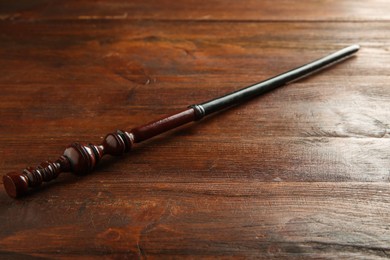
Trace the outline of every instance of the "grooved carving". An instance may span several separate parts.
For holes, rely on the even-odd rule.
[[[29,188],[40,186],[44,182],[48,182],[58,177],[61,172],[72,172],[78,175],[84,175],[91,172],[104,155],[109,155],[118,156],[130,151],[133,143],[133,138],[132,134],[119,130],[117,132],[108,134],[100,145],[74,143],[67,147],[61,157],[54,162],[48,161],[42,163],[36,167],[28,167],[20,173],[13,172],[9,173],[3,177],[3,183],[8,194],[12,197],[18,197],[27,193]]]
[[[79,175],[83,175],[88,173],[93,170],[93,169],[100,160],[105,155],[119,156],[131,150],[132,145],[133,141],[131,134],[119,130],[115,133],[107,134],[103,141],[100,145],[74,143],[69,146],[64,152],[64,156],[68,159],[70,163],[70,167],[72,172]]]

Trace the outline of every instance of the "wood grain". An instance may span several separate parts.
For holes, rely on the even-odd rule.
[[[311,21],[375,21],[379,20],[388,21],[390,17],[388,10],[388,2],[384,0],[365,1],[361,0],[356,1],[350,0],[337,1],[322,0],[294,2],[287,0],[280,0],[276,2],[271,0],[260,1],[252,0],[243,1],[227,0],[223,1],[219,0],[199,1],[188,0],[184,1],[156,0],[136,0],[130,1],[114,0],[110,1],[94,0],[58,0],[54,1],[44,0],[33,1],[23,0],[13,3],[3,3],[1,19],[6,20],[93,20],[167,20],[222,21],[226,20],[239,21]]]
[[[334,258],[373,259],[388,258],[390,254],[389,208],[390,154],[389,148],[390,102],[390,39],[389,8],[386,1],[253,1],[209,1],[201,4],[196,1],[39,1],[4,2],[0,4],[0,166],[2,175],[48,159],[56,159],[71,142],[100,143],[106,134],[117,129],[127,130],[194,104],[265,79],[357,42],[363,46],[356,57],[303,80],[274,91],[252,101],[155,138],[135,147],[131,154],[118,159],[105,158],[95,174],[79,177],[65,174],[24,199],[11,201],[0,187],[0,258],[53,258],[66,259],[89,258],[290,258]]]
[[[0,243],[4,247],[19,254],[61,258],[77,256],[82,252],[87,252],[95,257],[115,256],[142,257],[168,256],[181,257],[189,254],[196,257],[213,256],[257,257],[261,256],[298,258],[303,256],[322,257],[374,258],[387,257],[389,253],[388,242],[390,231],[377,223],[387,223],[389,219],[388,199],[389,195],[387,184],[347,183],[255,183],[251,182],[225,183],[215,183],[206,186],[198,183],[152,184],[125,182],[106,182],[98,187],[89,185],[86,193],[83,179],[81,184],[72,185],[70,190],[66,187],[61,188],[58,194],[49,198],[30,197],[24,202],[7,202],[7,211],[16,217],[2,222],[2,232],[7,235]],[[83,194],[89,198],[80,198],[79,193]],[[50,206],[50,215],[45,209]],[[19,212],[26,212],[22,217]],[[127,190],[122,189],[125,183]]]

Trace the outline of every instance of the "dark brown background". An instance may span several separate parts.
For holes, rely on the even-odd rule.
[[[0,187],[0,256],[23,259],[27,256],[72,259],[81,257],[102,258],[133,258],[229,256],[244,257],[385,258],[390,256],[390,143],[389,138],[390,102],[390,10],[388,1],[286,1],[151,1],[28,0],[22,1],[3,1],[0,5],[0,158],[1,174],[58,157],[67,145],[75,141],[99,143],[105,134],[116,129],[129,129],[185,107],[262,80],[357,42],[363,47],[356,56],[321,73],[263,96],[243,105],[149,141],[137,147],[131,154],[120,159],[106,159],[96,172],[83,178],[65,174],[30,196],[19,200],[10,199]]]

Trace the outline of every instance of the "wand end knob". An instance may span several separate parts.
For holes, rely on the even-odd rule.
[[[26,176],[15,172],[11,172],[3,176],[3,183],[6,191],[9,196],[15,198],[20,197],[26,194],[28,190],[28,181]]]

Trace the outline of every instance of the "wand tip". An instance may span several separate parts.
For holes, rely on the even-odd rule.
[[[360,49],[360,45],[359,44],[355,44],[348,47],[350,48],[352,52],[356,52]]]
[[[336,53],[343,58],[350,56],[357,52],[360,48],[360,45],[356,44],[352,45],[351,45],[337,52]]]

